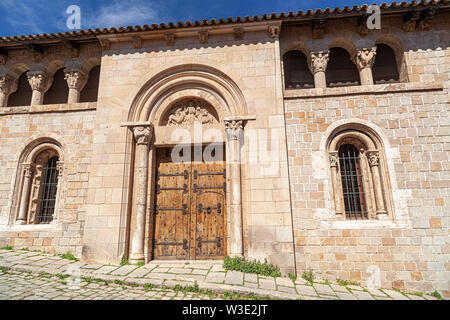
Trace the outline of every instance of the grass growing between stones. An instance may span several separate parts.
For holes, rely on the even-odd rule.
[[[211,299],[218,299],[216,298],[227,300],[277,300],[268,296],[264,297],[259,297],[252,293],[246,294],[241,294],[228,291],[220,292],[214,292],[210,290],[203,290],[199,288],[197,282],[195,282],[194,285],[189,285],[184,287],[180,285],[176,285],[174,288],[166,287],[166,289],[170,289],[178,292],[182,292],[185,296],[189,293],[199,294],[208,296]]]
[[[311,285],[314,281],[314,275],[312,271],[310,270],[307,272],[303,272],[301,276],[301,278],[310,283]]]
[[[13,250],[13,247],[11,246],[3,246],[5,247],[1,247],[0,249],[3,250]]]
[[[130,263],[128,259],[125,258],[124,257],[120,263],[120,266],[130,265]]]
[[[359,286],[360,286],[359,283],[352,281],[345,280],[339,279],[335,280],[337,281],[338,285],[347,287],[348,285]]]
[[[224,266],[223,264],[224,269],[228,271],[231,270],[238,271],[246,273],[251,273],[263,275],[265,276],[280,277],[281,273],[279,267],[268,263],[266,259],[264,263],[257,261],[249,261],[242,257],[238,257],[232,258],[227,256],[224,261]]]
[[[444,300],[440,294],[437,290],[433,291],[435,292],[429,293],[429,295],[439,299],[440,300]]]
[[[80,260],[76,258],[71,252],[67,252],[67,253],[57,255],[60,257],[64,259],[75,261],[79,261]]]

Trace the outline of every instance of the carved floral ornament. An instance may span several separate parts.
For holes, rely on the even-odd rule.
[[[16,87],[17,89],[17,81],[10,76],[8,75],[1,75],[0,78],[0,93],[7,95],[11,92],[13,92]]]
[[[138,126],[133,128],[133,133],[135,138],[138,145],[149,145],[152,138],[152,128],[148,126]]]
[[[65,79],[67,82],[69,89],[74,89],[78,90],[82,87],[81,86],[85,80],[85,75],[82,71],[78,70],[73,70],[69,71],[65,71]]]
[[[378,151],[367,151],[367,155],[368,161],[370,166],[378,166],[379,164],[380,156]]]
[[[208,107],[202,102],[193,100],[188,100],[177,105],[169,114],[167,118],[167,126],[189,126],[195,123],[207,124],[208,125],[218,123],[218,122],[215,116],[211,114]]]
[[[243,121],[241,120],[228,120],[230,121],[225,121],[225,126],[227,135],[229,140],[238,140],[243,129]]]
[[[33,91],[45,91],[45,90],[49,83],[49,79],[47,75],[43,73],[39,73],[37,74],[29,74],[28,77],[28,81]]]
[[[325,72],[326,70],[329,59],[329,51],[320,51],[318,52],[311,52],[309,59],[309,66],[312,73],[314,74],[318,72]]]
[[[357,49],[352,58],[352,60],[356,65],[359,71],[360,70],[373,67],[376,55],[376,47],[371,47],[369,48]]]
[[[329,154],[330,166],[333,167],[337,167],[339,162],[338,152],[330,152]]]

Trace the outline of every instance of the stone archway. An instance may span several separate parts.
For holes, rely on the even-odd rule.
[[[190,143],[224,143],[226,151],[226,167],[227,175],[226,198],[228,219],[227,224],[227,254],[231,256],[243,256],[243,246],[240,153],[245,122],[254,118],[248,116],[246,105],[241,92],[228,76],[210,67],[190,65],[172,68],[154,77],[144,85],[132,104],[126,125],[133,134],[131,146],[134,153],[130,181],[132,181],[130,209],[128,255],[131,262],[149,261],[153,255],[148,244],[153,238],[151,224],[155,210],[156,174],[155,169],[157,148],[179,144],[180,140],[174,139],[176,133],[182,132],[191,137]],[[192,112],[190,116],[197,117],[196,122],[202,124],[203,130],[199,138],[197,126],[182,118],[184,111],[175,105],[180,102],[193,100],[205,103],[209,107],[199,111],[200,115]],[[205,131],[215,132],[220,134],[205,136]]]

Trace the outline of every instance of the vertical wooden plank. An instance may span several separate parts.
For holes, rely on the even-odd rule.
[[[188,212],[189,206],[189,202],[188,193],[190,164],[176,163],[172,162],[170,149],[158,149],[158,162],[157,169],[160,173],[159,178],[156,183],[161,188],[160,192],[156,196],[156,205],[159,209],[155,217],[155,241],[158,243],[177,243],[180,245],[155,245],[155,259],[189,259],[189,250],[186,250],[181,244],[186,238],[189,248],[189,216]],[[183,210],[164,210],[164,208],[170,209],[179,208],[183,208],[183,204],[187,206],[187,214],[183,214]],[[162,190],[165,188],[183,188],[186,184],[186,193],[182,190]],[[182,175],[174,175],[181,174],[186,170],[188,171],[187,179]]]
[[[194,194],[193,201],[193,205],[196,209],[196,219],[195,232],[196,248],[195,253],[197,259],[220,259],[224,258],[226,245],[225,223],[226,201],[225,190],[222,188],[226,180],[224,175],[220,174],[225,170],[225,161],[220,161],[214,162],[210,161],[194,162],[193,171],[193,176],[196,169],[198,174],[196,180],[194,176],[194,184],[197,184],[198,190]],[[200,245],[197,240],[198,237],[202,237],[202,241],[209,241]],[[217,237],[221,237],[220,246],[217,246]],[[200,204],[203,208],[202,213],[197,212]],[[219,202],[221,206],[220,213],[218,207]]]

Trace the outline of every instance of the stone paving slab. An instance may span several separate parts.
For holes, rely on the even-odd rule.
[[[243,283],[244,275],[242,272],[234,271],[228,271],[226,274],[225,279],[225,283],[228,284],[242,285]]]
[[[280,278],[276,278],[276,282],[278,286],[290,287],[294,288],[295,286],[293,282],[290,278],[284,278],[278,277]]]
[[[315,290],[312,286],[301,285],[297,285],[296,287],[298,294],[302,295],[313,296],[317,296],[317,294]]]
[[[137,278],[144,277],[146,275],[150,272],[150,270],[143,268],[137,268],[129,274],[126,276],[129,277]]]
[[[314,287],[317,292],[318,293],[320,294],[335,295],[335,293],[332,288],[328,285],[316,283],[314,283]]]
[[[256,274],[252,274],[246,273],[244,276],[245,283],[246,282],[250,282],[257,283],[258,281],[258,276]]]
[[[125,265],[110,273],[112,275],[124,276],[127,275],[133,271],[138,267],[134,265]]]
[[[212,272],[212,271],[207,275],[206,280],[207,282],[218,283],[222,283],[225,279],[225,273],[219,272]]]
[[[367,292],[363,291],[352,290],[353,295],[354,295],[360,300],[375,300],[375,298]]]
[[[272,279],[268,279],[260,278],[259,281],[259,288],[267,290],[276,290],[276,286],[275,281],[272,277]]]
[[[388,295],[394,299],[397,300],[409,300],[409,299],[399,292],[392,290],[384,289],[383,291]]]
[[[102,266],[102,267],[98,269],[93,272],[95,274],[107,274],[117,269],[119,267],[115,266]]]
[[[11,275],[17,278],[13,287],[9,284],[4,272],[0,271],[0,298],[11,299],[64,299],[68,298],[117,300],[132,299],[169,299],[182,298],[175,293],[166,296],[167,287],[184,286],[197,284],[201,290],[210,290],[216,292],[231,292],[283,299],[327,300],[334,299],[357,300],[436,300],[436,298],[428,295],[419,296],[410,294],[406,296],[396,290],[383,290],[387,293],[377,289],[366,290],[362,287],[351,285],[345,287],[334,283],[330,284],[315,283],[311,286],[303,279],[297,279],[294,283],[291,279],[282,277],[275,278],[253,274],[246,274],[236,271],[226,271],[220,261],[153,261],[144,266],[130,265],[116,266],[93,264],[85,264],[50,255],[35,253],[30,254],[26,251],[9,251],[0,249],[0,267],[9,268],[8,273],[14,272],[21,273],[21,276]],[[35,294],[26,283],[31,276],[38,277],[32,281],[34,285],[45,286],[53,275],[62,274],[73,274],[69,272],[79,268],[82,277],[90,278],[96,281],[86,285],[78,292],[64,292],[67,286],[62,284],[61,279],[52,280],[55,287],[49,286],[42,288],[46,295]],[[188,295],[183,295],[183,299],[200,299],[201,294],[193,293]],[[142,288],[150,284],[154,286],[151,292],[141,292]],[[139,287],[122,292],[124,285]],[[108,281],[109,285],[105,286],[103,281]],[[63,292],[57,296],[55,292]]]

